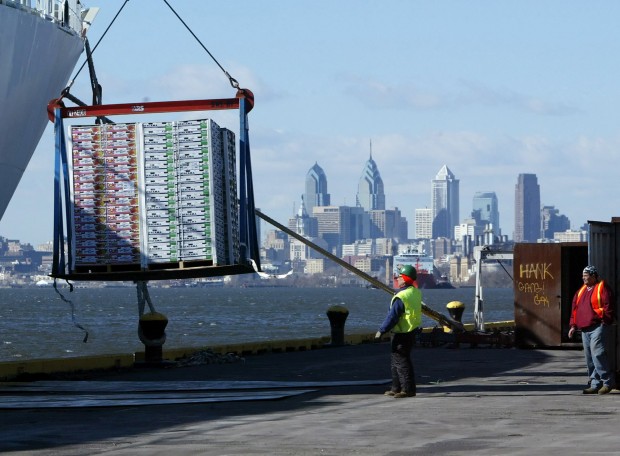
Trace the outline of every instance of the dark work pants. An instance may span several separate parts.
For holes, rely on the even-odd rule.
[[[394,333],[391,340],[391,363],[392,385],[392,391],[397,392],[416,393],[416,385],[414,375],[414,367],[410,356],[414,341],[414,337],[413,333]]]

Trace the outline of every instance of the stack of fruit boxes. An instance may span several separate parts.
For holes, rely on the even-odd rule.
[[[220,127],[210,119],[186,121],[71,127],[74,225],[74,266],[131,263],[139,263],[142,269],[148,269],[149,265],[207,260],[212,265],[238,264],[239,260],[239,238],[236,172],[236,149],[234,133]],[[107,143],[102,138],[109,138],[111,142]]]

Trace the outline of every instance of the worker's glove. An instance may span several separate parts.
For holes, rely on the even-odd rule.
[[[377,331],[375,335],[375,339],[380,339],[382,335],[383,334],[379,331]]]

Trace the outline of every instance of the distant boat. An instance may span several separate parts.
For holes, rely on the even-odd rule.
[[[45,287],[52,286],[52,282],[49,282],[45,280],[38,280],[35,285],[38,287]]]
[[[47,106],[51,99],[58,98],[65,87],[84,47],[85,32],[99,8],[83,10],[79,0],[31,0],[9,1],[0,1],[0,107],[0,197],[0,217],[1,219],[48,123]]]
[[[428,289],[437,288],[437,282],[434,273],[434,261],[433,257],[420,248],[415,248],[409,245],[405,250],[393,257],[393,274],[395,278],[398,275],[400,268],[406,265],[412,265],[416,270],[418,287],[422,289]],[[394,278],[394,288],[398,287],[396,280]]]

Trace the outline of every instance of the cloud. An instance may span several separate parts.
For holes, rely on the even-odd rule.
[[[472,107],[505,108],[542,116],[559,116],[574,115],[582,111],[577,108],[561,101],[548,100],[538,97],[521,93],[507,88],[501,89],[492,88],[481,83],[463,80],[459,82],[456,88],[452,90],[439,90],[435,88],[422,87],[413,82],[392,84],[375,80],[352,77],[345,77],[340,79],[344,85],[343,91],[356,99],[369,109],[411,109],[423,111],[452,109]]]
[[[455,98],[455,104],[476,105],[491,107],[506,107],[519,111],[548,116],[556,116],[573,115],[580,112],[579,109],[563,102],[547,100],[534,96],[521,93],[515,90],[507,88],[498,89],[490,87],[481,83],[472,81],[461,80],[460,85],[462,89]]]
[[[153,92],[168,94],[170,99],[180,99],[221,98],[230,97],[234,90],[228,78],[221,69],[212,65],[186,64],[174,67],[168,72],[159,77],[155,78],[151,84]],[[250,88],[256,96],[260,94],[261,101],[268,101],[280,98],[285,95],[272,89],[250,70],[246,67],[230,63],[227,70],[230,76],[235,79],[240,88]]]
[[[620,192],[620,183],[616,183],[613,167],[604,167],[600,163],[617,163],[620,149],[620,138],[608,139],[581,136],[570,142],[556,142],[547,137],[534,135],[493,137],[473,131],[444,131],[415,136],[400,134],[377,135],[372,138],[372,154],[384,182],[387,207],[397,206],[408,220],[412,237],[415,208],[431,207],[431,181],[445,163],[460,181],[460,207],[461,219],[469,217],[474,193],[478,191],[495,191],[499,199],[501,228],[510,237],[514,228],[514,193],[518,175],[522,173],[536,173],[541,190],[541,203],[554,206],[570,218],[574,229],[580,226],[588,219],[609,219],[609,205],[593,205],[591,201]],[[305,174],[316,161],[325,170],[333,205],[354,205],[358,182],[369,153],[369,139],[346,136],[300,136],[271,131],[259,133],[261,146],[253,150],[254,183],[257,203],[267,214],[282,222],[293,216],[304,189]]]

